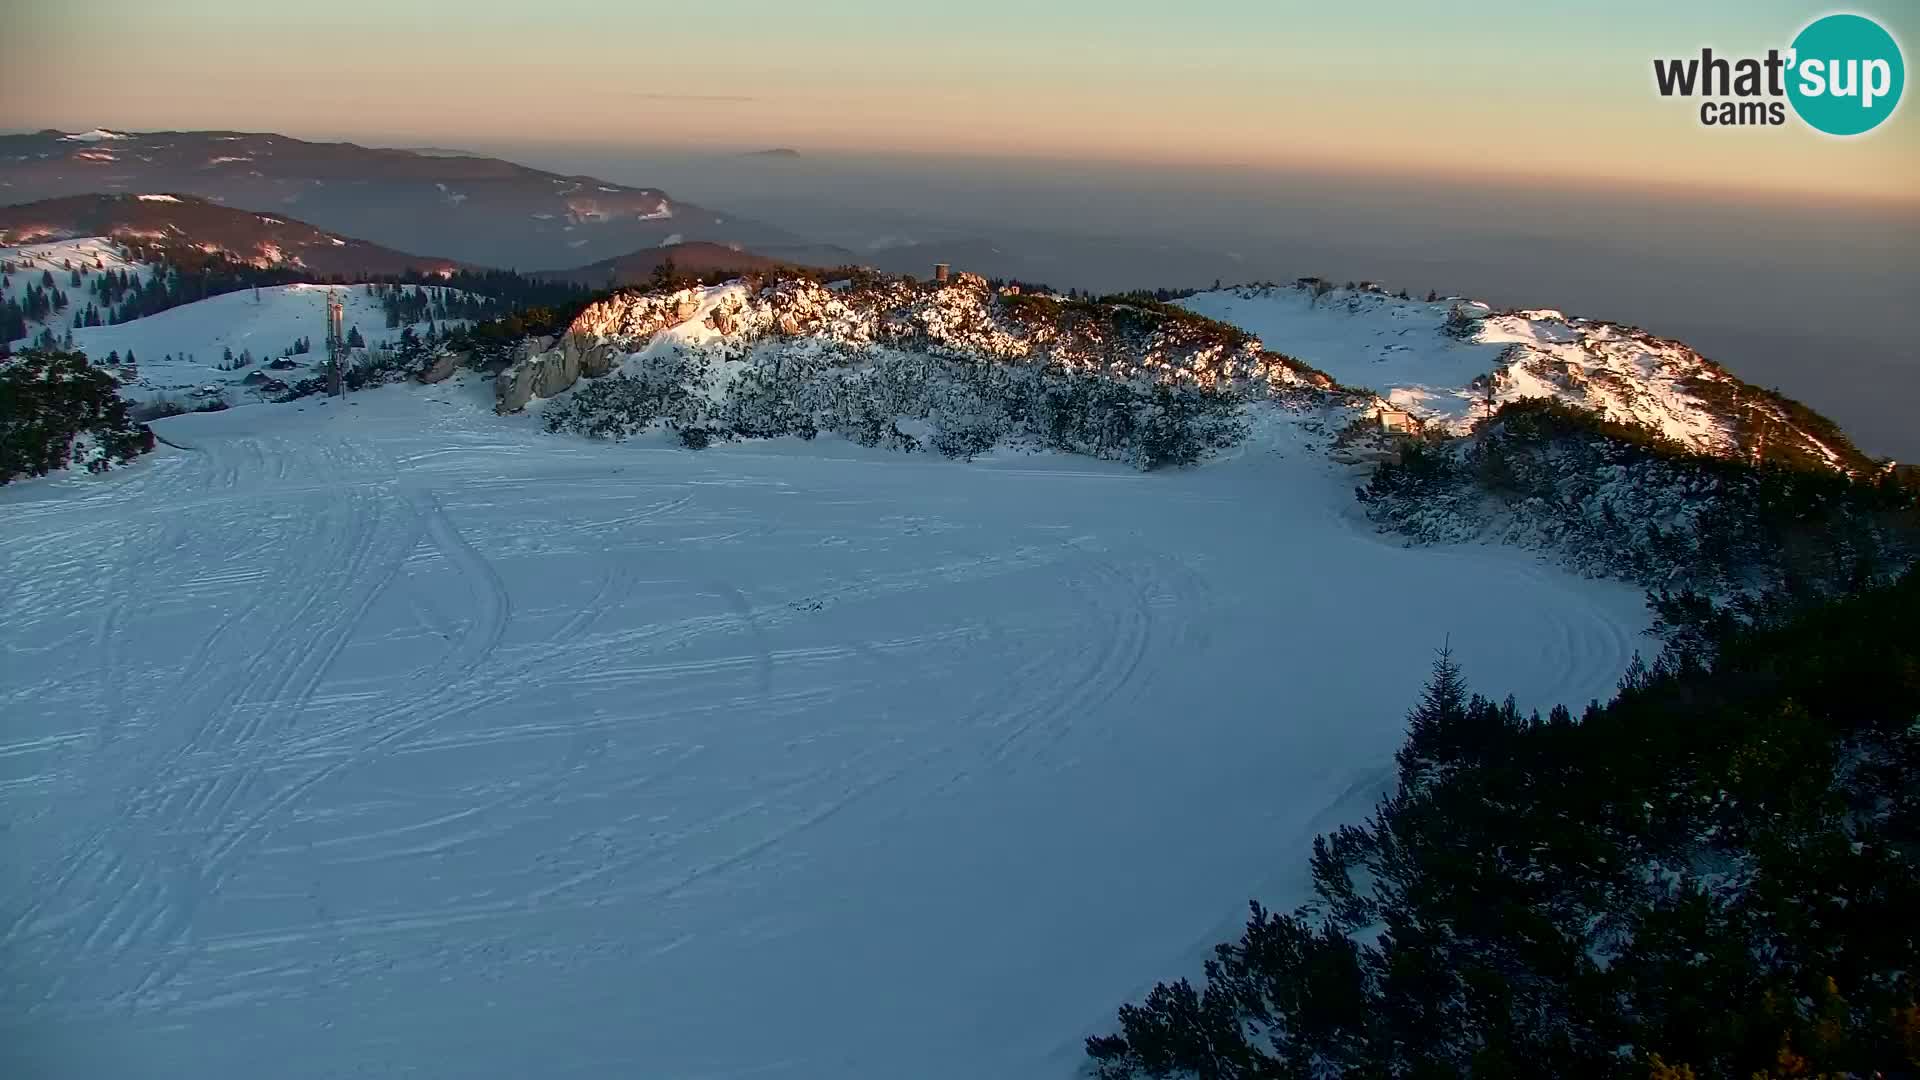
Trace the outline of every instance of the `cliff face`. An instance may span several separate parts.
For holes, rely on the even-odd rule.
[[[536,339],[529,341],[512,364],[495,377],[496,411],[503,414],[519,411],[533,399],[552,397],[570,388],[582,378],[596,378],[610,373],[619,351],[612,344],[596,341],[579,334],[567,333],[558,340]]]

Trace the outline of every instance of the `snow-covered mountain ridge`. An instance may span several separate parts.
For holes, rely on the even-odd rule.
[[[538,341],[496,379],[496,410],[509,414],[541,399],[563,398],[540,406],[550,429],[621,439],[664,424],[698,447],[709,439],[837,432],[865,445],[924,446],[969,459],[1003,444],[1038,446],[1152,468],[1191,463],[1243,438],[1242,401],[1305,396],[1324,406],[1354,397],[1290,358],[1267,352],[1234,328],[1155,303],[1091,303],[998,290],[970,274],[930,285],[863,271],[613,295],[586,307],[557,340]],[[575,389],[578,378],[615,375]]]
[[[568,353],[639,351],[664,330],[685,346],[782,342],[855,351],[885,346],[948,358],[1059,365],[1071,370],[1265,395],[1280,389],[1330,394],[1360,418],[1392,420],[1400,412],[1432,434],[1465,435],[1508,402],[1547,397],[1647,431],[1679,448],[1716,457],[1865,474],[1878,468],[1830,421],[1795,401],[1748,384],[1684,344],[1625,325],[1544,310],[1497,312],[1475,300],[1407,300],[1369,286],[1331,290],[1325,284],[1256,285],[1198,293],[1171,305],[1127,297],[1089,302],[996,288],[964,272],[942,284],[864,273],[853,278],[795,274],[694,289],[619,292],[588,306],[550,350],[526,363],[549,368],[546,379],[521,377],[503,391],[502,412],[571,386]]]
[[[1178,301],[1184,308],[1228,323],[1327,372],[1347,386],[1369,389],[1434,429],[1464,435],[1506,402],[1545,397],[1594,411],[1607,420],[1640,426],[1687,450],[1733,459],[1782,461],[1859,473],[1874,467],[1832,422],[1793,400],[1744,382],[1686,345],[1621,323],[1569,316],[1557,310],[1496,311],[1483,303],[1455,298],[1418,301],[1371,287],[1329,289],[1325,283],[1306,280],[1288,285],[1255,285],[1202,292]]]
[[[286,215],[238,210],[189,195],[155,193],[132,195],[85,195],[0,207],[0,245],[31,245],[88,238],[107,238],[156,260],[191,266],[216,253],[233,262],[261,269],[283,267],[324,275],[359,277],[406,273],[447,274],[461,267],[454,260],[412,255],[316,227]]]
[[[77,134],[49,131],[0,136],[0,186],[9,202],[70,196],[77,191],[194,195],[223,205],[280,217],[292,217],[404,251],[434,252],[466,263],[502,267],[563,269],[659,245],[671,236],[754,247],[797,239],[779,229],[674,198],[657,189],[629,186],[586,175],[562,175],[490,157],[418,153],[341,143],[310,142],[272,133],[225,131],[115,132],[101,130]]]
[[[994,289],[981,277],[961,272],[945,283],[924,286],[911,280],[869,273],[828,282],[806,274],[781,278],[759,287],[745,282],[668,293],[622,292],[590,305],[570,324],[570,335],[637,349],[661,331],[695,322],[718,338],[745,343],[763,338],[814,339],[851,349],[884,344],[947,357],[1054,363],[1124,376],[1146,373],[1199,386],[1334,387],[1332,379],[1226,325],[1159,304],[1091,303]]]

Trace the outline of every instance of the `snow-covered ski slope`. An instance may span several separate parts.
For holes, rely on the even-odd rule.
[[[73,330],[74,346],[99,361],[116,352],[123,358],[131,349],[137,358],[141,380],[122,391],[129,398],[177,397],[204,386],[222,387],[230,400],[244,400],[244,378],[304,338],[311,349],[292,358],[307,368],[324,361],[327,297],[337,295],[343,303],[343,326],[358,330],[371,348],[397,342],[402,330],[387,327],[380,299],[357,286],[295,284],[244,290],[200,300],[119,325]],[[228,348],[236,355],[249,351],[256,362],[252,367],[229,371],[219,370]],[[312,372],[295,369],[290,375],[294,379]],[[288,373],[268,372],[290,381]]]
[[[145,282],[153,271],[149,265],[123,258],[119,244],[107,237],[87,237],[45,243],[16,246],[0,246],[0,261],[10,262],[14,266],[0,292],[7,300],[23,301],[28,285],[41,286],[43,274],[51,274],[55,287],[68,296],[70,308],[46,320],[29,323],[35,333],[43,325],[52,326],[58,334],[70,328],[73,309],[85,307],[92,297],[88,290],[96,275],[109,271],[125,271],[132,277]],[[71,284],[71,271],[78,269],[82,275],[82,285]]]
[[[15,264],[14,279],[7,296],[16,299],[26,283],[39,284],[42,271],[52,271],[57,287],[75,296],[68,274],[77,268],[90,279],[92,274],[109,270],[124,270],[143,277],[152,269],[147,264],[125,258],[118,242],[108,237],[83,237],[17,246],[0,246],[0,258]]]
[[[1249,896],[1283,907],[1303,900],[1310,837],[1370,809],[1435,648],[1448,639],[1479,686],[1542,708],[1607,694],[1641,640],[1642,601],[1629,587],[1574,578],[1507,548],[1400,548],[1355,518],[1349,473],[1325,460],[1322,435],[1271,410],[1235,456],[1195,470],[1145,474],[1085,459],[999,454],[969,465],[821,439],[724,445],[701,452],[544,435],[530,417],[493,418],[484,381],[458,381],[161,420],[172,447],[107,476],[33,480],[0,491],[0,1076],[1062,1078],[1077,1075],[1082,1036],[1111,1027],[1113,1010],[1238,928]]]
[[[170,399],[183,402],[215,396],[202,388],[213,387],[229,402],[252,401],[260,397],[244,380],[304,337],[311,349],[293,357],[300,369],[265,372],[287,383],[313,373],[308,369],[324,360],[327,297],[335,294],[342,300],[344,327],[358,330],[370,348],[398,342],[402,329],[387,327],[380,297],[367,294],[364,286],[298,284],[264,287],[210,297],[118,325],[70,328],[72,310],[89,302],[86,286],[73,287],[62,263],[71,260],[90,280],[96,256],[107,267],[144,275],[150,268],[118,258],[113,242],[103,237],[0,249],[0,256],[17,261],[9,295],[18,300],[28,282],[38,283],[42,269],[51,268],[58,286],[69,294],[71,307],[47,323],[62,337],[71,332],[74,347],[97,361],[134,354],[140,378],[123,386],[122,395],[134,400]],[[227,350],[236,355],[249,351],[256,362],[248,368],[221,370]],[[41,324],[33,323],[29,337],[13,344],[24,348]],[[430,292],[451,291],[439,286],[420,286]],[[415,324],[416,333],[426,331],[428,323]]]

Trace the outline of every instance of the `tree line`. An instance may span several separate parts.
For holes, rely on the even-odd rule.
[[[1102,1080],[1179,1075],[1211,1080],[1295,1077],[1591,1076],[1657,1080],[1914,1075],[1920,1068],[1920,923],[1920,656],[1920,567],[1819,602],[1778,598],[1706,619],[1650,668],[1636,660],[1611,702],[1542,717],[1470,692],[1465,675],[1444,650],[1409,721],[1395,789],[1365,822],[1317,839],[1310,862],[1316,900],[1286,915],[1253,903],[1243,936],[1217,947],[1199,982],[1165,982],[1119,1013],[1116,1032],[1087,1039],[1087,1051]]]

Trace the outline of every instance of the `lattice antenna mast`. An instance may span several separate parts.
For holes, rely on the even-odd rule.
[[[344,315],[344,305],[337,291],[330,291],[327,300],[327,331],[326,336],[328,364],[329,393],[335,396],[344,396],[344,371],[348,357],[348,350],[343,331]]]

